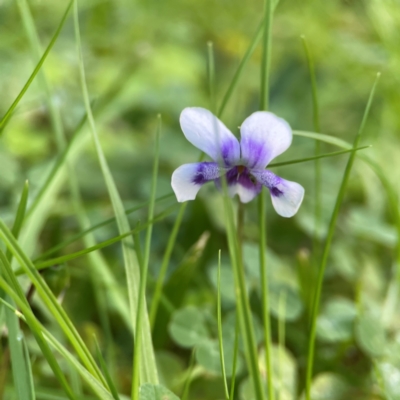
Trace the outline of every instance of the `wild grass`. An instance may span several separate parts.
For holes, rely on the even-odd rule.
[[[39,3],[22,0],[4,4],[4,23],[0,28],[1,82],[5,88],[0,104],[0,159],[3,166],[0,181],[0,399],[171,399],[340,400],[352,398],[400,399],[399,316],[400,236],[397,90],[398,50],[393,44],[400,8],[388,0],[356,4],[280,1],[250,2],[248,11],[235,1],[227,7],[214,1],[190,5],[174,0],[167,4],[71,0],[67,5],[46,1]],[[297,215],[289,221],[274,215],[266,189],[248,206],[228,197],[225,179],[220,191],[207,184],[193,202],[178,204],[169,184],[172,171],[182,164],[205,159],[190,148],[179,127],[179,112],[190,105],[208,107],[232,129],[255,110],[270,110],[289,121],[295,138],[289,152],[267,167],[303,184],[307,194]],[[369,86],[380,69],[385,72],[378,87],[376,79],[368,98]]]

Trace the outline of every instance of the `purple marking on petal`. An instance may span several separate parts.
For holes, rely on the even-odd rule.
[[[283,192],[276,187],[272,187],[271,189],[270,187],[270,192],[272,196],[279,197],[284,194],[283,193]]]
[[[192,180],[193,183],[202,185],[203,184],[211,180],[213,180],[220,177],[221,173],[221,170],[218,164],[213,162],[201,162],[203,163],[199,163],[196,171],[194,176]]]
[[[270,191],[271,195],[278,197],[282,195],[283,193],[277,186],[282,182],[282,178],[267,170],[251,170],[251,174],[256,178],[258,182],[267,187]]]
[[[237,157],[237,144],[233,141],[225,141],[221,146],[221,157],[223,161],[225,166],[231,166],[238,162]]]
[[[261,184],[252,176],[247,167],[241,166],[235,166],[228,171],[226,176],[228,185],[230,186],[238,184],[248,189],[254,189],[258,191],[261,190]]]
[[[267,148],[264,143],[259,143],[255,141],[252,141],[248,140],[247,142],[248,158],[243,160],[247,167],[250,169],[254,168],[259,162],[261,160],[265,159],[269,157],[268,153],[269,153]]]

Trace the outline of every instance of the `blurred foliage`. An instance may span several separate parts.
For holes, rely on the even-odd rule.
[[[196,161],[199,152],[185,140],[179,126],[179,112],[186,106],[209,107],[206,73],[206,41],[215,42],[217,100],[221,100],[261,18],[262,0],[183,1],[81,0],[79,4],[84,60],[101,141],[126,207],[134,206],[149,197],[156,114],[161,113],[163,121],[158,196],[170,192],[170,173],[182,163]],[[374,146],[366,151],[378,164],[397,192],[400,179],[400,111],[400,2],[393,0],[281,0],[276,10],[273,31],[271,90],[271,110],[288,121],[294,129],[313,131],[310,79],[299,35],[305,34],[315,60],[323,132],[351,141],[358,128],[376,71],[383,72],[363,141]],[[399,260],[396,254],[399,240],[380,180],[366,165],[357,160],[338,224],[323,291],[323,304],[318,322],[315,376],[312,388],[313,400],[369,399],[400,399],[400,353]],[[187,368],[192,348],[196,346],[196,366],[192,373],[189,399],[223,399],[223,388],[220,376],[216,316],[217,250],[227,257],[222,201],[213,185],[202,188],[197,199],[188,206],[169,267],[165,293],[153,333],[162,384],[180,396],[187,378]],[[272,331],[274,343],[278,343],[278,319],[286,323],[285,348],[274,347],[274,375],[283,377],[275,388],[285,400],[302,395],[309,321],[308,303],[316,268],[312,245],[314,226],[314,163],[279,168],[277,173],[301,183],[306,189],[305,201],[295,218],[288,220],[278,217],[268,203],[268,265],[270,276]],[[0,138],[0,217],[11,223],[24,181],[29,178],[32,200],[43,183],[59,151],[42,87],[35,79]],[[95,293],[103,285],[91,277],[85,256],[62,266],[63,288],[56,279],[58,268],[49,271],[66,309],[90,347],[95,332],[121,393],[130,393],[132,346],[130,334],[105,290],[106,320]],[[0,115],[5,113],[36,65],[15,0],[0,1]],[[70,17],[42,69],[51,85],[53,99],[60,112],[68,141],[84,114],[72,22]],[[113,215],[93,146],[88,142],[73,162],[86,211],[93,225]],[[46,207],[40,231],[34,243],[32,258],[80,230],[70,192],[64,178],[54,201]],[[222,119],[237,135],[240,123],[258,107],[260,50],[256,50]],[[255,202],[246,206],[244,258],[256,329],[261,334],[257,234],[257,213]],[[221,274],[222,282],[223,331],[229,377],[235,326],[233,279],[228,259],[224,257]],[[30,6],[44,50],[51,38],[65,8],[64,2],[30,0]],[[323,238],[347,156],[322,160]],[[149,302],[176,214],[172,214],[154,226],[148,294]],[[32,338],[27,335],[38,396],[62,393]],[[125,288],[120,245],[113,245],[101,251],[121,287]],[[295,136],[292,147],[278,160],[283,161],[313,155],[314,142]],[[237,372],[238,398],[249,400],[252,395],[241,353]],[[176,398],[162,388],[145,387],[140,399]],[[34,310],[51,330],[59,331],[33,293]],[[98,242],[118,235],[115,225],[109,225],[94,233]],[[190,250],[206,230],[210,236],[197,256],[191,258]],[[84,243],[75,242],[54,256],[81,250]],[[130,216],[133,227],[147,216],[145,209]],[[7,393],[14,399],[11,374],[7,375]],[[158,213],[166,207],[164,202],[156,207]],[[337,150],[323,144],[322,151]],[[64,365],[66,376],[75,379]]]

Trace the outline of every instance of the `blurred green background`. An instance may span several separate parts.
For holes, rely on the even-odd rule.
[[[157,196],[171,193],[170,178],[174,168],[197,159],[199,151],[186,141],[179,127],[179,113],[187,106],[210,107],[207,79],[207,41],[214,42],[216,69],[216,97],[219,104],[261,20],[263,5],[261,0],[146,1],[118,0],[80,0],[79,9],[84,59],[89,90],[103,147],[126,208],[149,199],[157,113],[162,115],[160,174]],[[340,0],[318,1],[280,0],[274,17],[270,101],[270,110],[287,120],[295,130],[313,131],[310,77],[300,36],[305,35],[314,58],[318,86],[322,132],[351,142],[359,127],[370,89],[379,70],[382,74],[362,143],[374,146],[364,151],[376,161],[397,194],[399,189],[400,171],[399,143],[400,115],[400,3],[395,0]],[[400,399],[400,340],[397,247],[398,237],[386,194],[379,179],[366,164],[356,161],[338,222],[324,287],[315,363],[314,399]],[[165,385],[180,395],[193,345],[199,345],[189,399],[215,399],[223,397],[216,337],[216,265],[218,248],[223,252],[222,286],[224,323],[228,353],[232,345],[234,325],[234,294],[226,247],[222,202],[213,185],[207,185],[187,208],[169,267],[164,300],[158,315],[154,337],[161,377]],[[308,323],[307,303],[315,268],[311,254],[314,228],[314,162],[273,169],[279,175],[302,184],[307,192],[299,213],[290,221],[275,215],[268,199],[268,232],[273,340],[278,343],[277,322],[285,298],[286,349],[275,369],[282,377],[282,400],[297,398],[303,389]],[[38,77],[27,92],[0,138],[0,217],[11,224],[24,182],[29,179],[31,202],[42,186],[59,152],[43,88]],[[60,280],[64,306],[89,344],[95,331],[122,394],[130,391],[132,348],[131,337],[101,276],[94,276],[85,257],[46,272],[48,279]],[[4,0],[0,4],[0,114],[4,114],[25,83],[36,64],[22,20],[18,1]],[[70,16],[42,69],[51,86],[52,97],[60,113],[68,141],[85,113],[82,99],[72,20]],[[65,173],[47,200],[46,206],[38,211],[35,228],[23,244],[33,258],[80,230]],[[93,145],[88,139],[77,146],[73,162],[85,208],[93,225],[113,216],[112,211]],[[242,121],[258,108],[261,49],[257,49],[249,62],[221,120],[236,134]],[[260,300],[258,292],[257,211],[255,202],[246,206],[245,260],[255,323],[260,325]],[[321,161],[323,221],[319,235],[323,239],[343,173],[347,155]],[[67,3],[48,0],[28,1],[44,49],[55,32]],[[165,247],[176,217],[176,210],[154,226],[148,293],[149,304]],[[44,360],[27,332],[38,394],[63,395]],[[125,289],[125,280],[119,243],[101,251],[120,291]],[[291,147],[278,161],[314,155],[314,141],[296,136]],[[252,399],[242,359],[238,376],[238,399]],[[119,235],[116,227],[111,225],[96,232],[97,242]],[[14,398],[11,374],[2,369],[9,398]],[[47,325],[57,331],[37,300],[36,312]],[[53,256],[79,251],[85,245],[78,241]],[[147,216],[145,209],[130,216],[133,227]],[[176,203],[173,197],[157,206],[157,213]],[[324,143],[322,152],[338,150]]]

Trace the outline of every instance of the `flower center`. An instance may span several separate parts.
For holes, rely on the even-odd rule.
[[[237,170],[239,174],[240,174],[245,171],[246,167],[242,165],[238,165],[240,166],[237,166]]]

